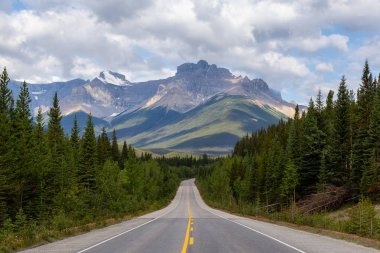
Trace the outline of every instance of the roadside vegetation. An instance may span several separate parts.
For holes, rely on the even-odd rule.
[[[35,120],[31,117],[30,104],[31,100],[27,84],[22,84],[16,103],[8,86],[9,78],[5,68],[0,77],[0,252],[9,252],[38,243],[48,242],[63,237],[114,223],[167,205],[174,196],[181,179],[192,175],[190,170],[185,166],[178,168],[171,166],[172,161],[163,159],[154,160],[150,154],[144,153],[138,157],[132,147],[125,142],[120,151],[115,132],[110,137],[104,128],[99,136],[95,136],[91,114],[88,118],[85,129],[79,129],[75,117],[70,137],[65,135],[61,125],[61,113],[57,93],[53,99],[52,105],[46,116],[40,109]]]
[[[216,163],[200,174],[197,179],[197,184],[206,202],[215,207],[249,215],[262,215],[271,219],[350,233],[372,238],[380,239],[380,220],[373,203],[378,203],[380,195],[380,79],[372,76],[367,60],[363,69],[360,87],[356,92],[348,90],[344,75],[340,82],[337,95],[330,91],[325,100],[319,92],[315,100],[311,99],[307,109],[303,111],[296,105],[294,118],[279,123],[253,133],[241,139],[236,145],[232,156]],[[329,215],[330,211],[336,210],[345,205],[353,205],[343,217]]]

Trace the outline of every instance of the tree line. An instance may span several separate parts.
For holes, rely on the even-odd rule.
[[[377,200],[380,194],[380,78],[373,77],[367,60],[363,69],[360,86],[356,92],[347,88],[345,76],[341,78],[336,97],[331,89],[325,100],[319,90],[314,102],[311,97],[307,109],[303,110],[297,104],[294,117],[253,133],[242,138],[235,146],[233,155],[212,166],[199,178],[198,183],[205,197],[222,206],[242,205],[249,204],[257,206],[268,206],[273,205],[289,207],[297,201],[306,198],[312,194],[331,191],[333,189],[342,189],[346,194],[347,198],[358,199],[363,196]]]
[[[0,77],[0,240],[5,233],[1,233],[2,229],[8,233],[17,232],[17,224],[21,223],[30,225],[51,227],[56,225],[58,229],[90,222],[99,217],[108,217],[127,214],[146,209],[155,204],[163,203],[173,197],[179,184],[179,177],[176,169],[153,160],[146,154],[143,160],[136,156],[134,149],[125,142],[120,150],[115,131],[110,139],[104,127],[100,135],[96,137],[91,115],[88,116],[87,124],[81,136],[75,116],[70,136],[66,136],[61,125],[62,113],[60,109],[58,96],[56,92],[51,107],[47,114],[48,118],[46,123],[40,108],[34,122],[30,109],[31,100],[26,81],[21,85],[19,94],[15,102],[11,91],[8,86],[10,80],[5,67]]]

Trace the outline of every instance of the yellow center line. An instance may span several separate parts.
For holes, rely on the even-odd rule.
[[[190,240],[189,240],[191,224],[192,224],[191,211],[189,201],[189,194],[187,190],[187,198],[188,216],[188,222],[184,242],[181,253],[186,253],[189,242],[191,246],[193,244],[193,240],[191,236]]]

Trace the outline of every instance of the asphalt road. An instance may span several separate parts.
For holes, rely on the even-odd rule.
[[[166,253],[205,252],[219,252],[232,253],[239,252],[268,253],[325,252],[349,253],[380,252],[370,248],[366,248],[352,243],[272,224],[236,216],[208,207],[201,198],[193,180],[182,181],[175,198],[169,206],[161,210],[122,223],[107,227],[24,251],[23,252],[42,252],[113,253],[157,253],[162,252]]]

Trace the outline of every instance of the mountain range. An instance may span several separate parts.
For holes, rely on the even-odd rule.
[[[74,114],[77,114],[79,125],[83,130],[88,113],[92,114],[97,132],[103,127],[110,131],[115,128],[119,140],[125,140],[136,147],[158,153],[166,153],[172,151],[215,154],[225,154],[231,151],[235,143],[241,136],[289,117],[293,115],[295,105],[283,100],[280,93],[270,88],[264,80],[233,75],[229,70],[201,60],[197,63],[185,63],[177,67],[176,75],[165,79],[142,82],[129,82],[122,74],[111,71],[103,71],[96,77],[91,80],[76,79],[65,82],[58,82],[43,84],[30,84],[29,89],[32,97],[31,108],[34,116],[40,106],[43,112],[47,112],[51,104],[54,93],[58,92],[61,109],[64,115],[61,123],[68,134],[72,126]],[[11,80],[10,87],[16,97],[18,93],[21,82]]]

